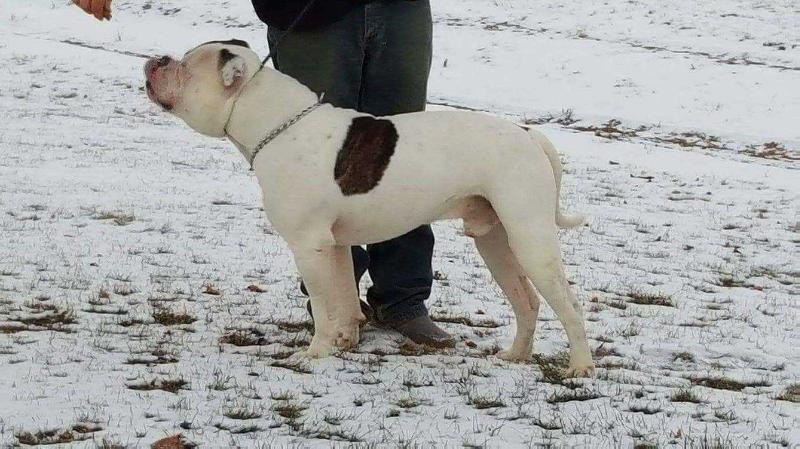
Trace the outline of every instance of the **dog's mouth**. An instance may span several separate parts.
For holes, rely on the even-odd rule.
[[[158,97],[153,86],[153,84],[150,80],[146,80],[146,86],[145,84],[148,97],[152,101],[162,107],[166,111],[171,111],[174,107],[174,106],[158,98]]]
[[[166,111],[171,111],[175,106],[161,99],[157,93],[153,80],[157,75],[158,70],[170,64],[171,58],[165,56],[160,58],[151,58],[145,65],[145,75],[146,81],[145,85],[147,94],[149,99],[160,106]]]

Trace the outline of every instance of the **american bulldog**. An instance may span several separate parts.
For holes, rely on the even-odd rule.
[[[203,135],[228,138],[248,160],[262,189],[264,210],[275,230],[285,239],[309,291],[315,319],[315,334],[304,355],[315,358],[328,356],[334,348],[349,349],[359,342],[359,323],[365,319],[360,310],[349,246],[385,241],[425,224],[444,219],[463,219],[465,234],[472,237],[493,276],[510,301],[516,318],[516,333],[512,346],[498,354],[503,360],[518,361],[530,359],[541,294],[565,327],[570,346],[569,376],[591,376],[594,367],[585,332],[582,310],[565,277],[557,230],[581,224],[582,216],[563,216],[558,205],[562,169],[556,149],[543,134],[485,114],[457,111],[434,111],[379,117],[322,103],[315,93],[291,77],[263,65],[258,55],[242,40],[207,42],[187,52],[180,60],[166,56],[149,60],[145,67],[148,97]]]

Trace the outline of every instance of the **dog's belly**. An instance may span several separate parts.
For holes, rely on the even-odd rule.
[[[332,228],[332,233],[338,245],[361,245],[382,242],[402,235],[422,225],[431,223],[441,215],[444,208],[443,204],[435,205],[424,205],[393,202],[374,203],[370,201],[363,204],[349,206],[341,210]]]
[[[435,206],[430,204],[428,209],[422,211],[419,206],[399,208],[393,205],[394,213],[384,214],[379,211],[369,214],[352,211],[341,214],[332,227],[332,232],[337,243],[341,245],[362,245],[386,241],[404,234],[420,226],[440,220],[453,219],[463,219],[465,224],[465,233],[474,237],[488,232],[498,221],[497,217],[490,203],[480,195],[465,195],[457,197],[453,197]]]
[[[376,222],[373,220],[354,217],[342,217],[335,222],[332,229],[336,244],[349,246],[370,244],[385,241],[402,235],[424,223],[416,223],[412,224],[408,222],[394,223],[390,224],[383,222]]]

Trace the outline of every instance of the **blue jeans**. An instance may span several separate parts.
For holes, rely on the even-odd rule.
[[[429,0],[408,1],[402,0],[377,0],[355,8],[341,20],[319,29],[291,32],[278,43],[282,30],[269,29],[269,43],[277,69],[295,78],[319,94],[325,93],[325,101],[336,106],[353,109],[379,116],[421,111],[425,109],[428,77],[431,63],[432,23]],[[354,267],[358,278],[368,269],[373,283],[367,293],[367,299],[379,320],[409,320],[428,313],[424,302],[430,295],[433,276],[431,265],[434,237],[430,226],[422,226],[404,235],[388,241],[361,247],[353,247]]]

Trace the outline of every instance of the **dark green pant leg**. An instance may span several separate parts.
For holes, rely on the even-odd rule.
[[[270,49],[273,53],[273,63],[276,69],[296,79],[318,94],[325,94],[324,101],[338,107],[354,109],[358,107],[362,78],[363,56],[363,8],[356,8],[342,20],[318,30],[290,32],[278,42],[279,38],[285,33],[280,30],[271,28],[267,31]]]
[[[361,88],[359,109],[377,116],[383,116],[425,110],[432,49],[432,22],[429,0],[408,1],[379,0],[365,5],[365,61]],[[430,295],[433,278],[431,263],[434,244],[434,236],[430,226],[422,226],[404,235],[388,241],[367,246],[371,265],[369,269],[373,284],[368,293],[368,299],[379,319],[408,320],[427,314],[424,302]]]
[[[379,0],[365,5],[365,57],[363,77],[361,86],[359,110],[378,116],[382,116],[421,111],[425,109],[427,96],[427,88],[432,56],[432,21],[429,0],[410,1]]]

